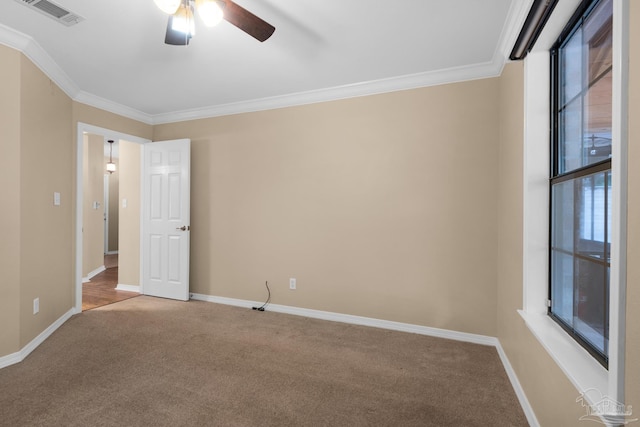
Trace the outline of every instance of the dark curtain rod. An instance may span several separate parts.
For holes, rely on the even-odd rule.
[[[557,3],[559,0],[534,0],[523,26],[509,57],[510,60],[521,60],[525,58],[534,45]]]

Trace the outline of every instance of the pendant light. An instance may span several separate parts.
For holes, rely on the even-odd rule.
[[[112,159],[112,152],[114,140],[109,140],[108,141],[110,148],[110,152],[109,161],[106,166],[106,170],[111,174],[116,171],[116,166]]]

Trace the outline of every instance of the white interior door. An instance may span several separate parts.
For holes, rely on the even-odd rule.
[[[143,252],[142,294],[187,301],[189,297],[189,258],[190,236],[190,139],[145,143],[143,150],[143,188],[142,225]]]

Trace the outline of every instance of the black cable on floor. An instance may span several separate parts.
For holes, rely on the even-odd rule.
[[[269,282],[265,281],[265,285],[267,289],[268,293],[268,297],[266,301],[262,306],[258,307],[252,307],[253,310],[261,311],[265,311],[266,306],[270,303],[271,297],[270,289],[269,288],[268,283]]]

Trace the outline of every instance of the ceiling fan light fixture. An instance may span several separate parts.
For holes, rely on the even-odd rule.
[[[169,16],[165,38],[165,44],[180,46],[185,46],[189,44],[189,40],[195,35],[195,25],[193,17],[196,9],[204,23],[208,26],[214,26],[223,19],[262,43],[269,38],[275,32],[275,27],[237,4],[232,0],[181,0],[175,13]],[[153,0],[157,2],[170,0]]]
[[[165,13],[172,15],[177,11],[181,4],[181,0],[154,0],[155,3],[157,7]]]
[[[173,14],[172,25],[172,30],[183,33],[191,36],[195,35],[195,25],[192,6],[188,4],[181,3],[177,11]]]
[[[223,18],[224,13],[223,12],[224,3],[217,0],[196,0],[196,8],[200,17],[204,23],[208,27],[212,27],[218,24]]]

